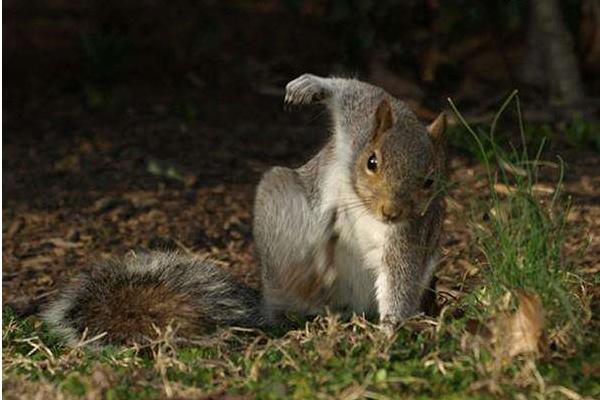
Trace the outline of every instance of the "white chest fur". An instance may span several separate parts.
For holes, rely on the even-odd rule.
[[[376,315],[378,311],[376,300],[376,279],[382,264],[385,239],[387,235],[388,225],[374,218],[362,204],[353,189],[341,175],[332,171],[329,177],[326,205],[336,210],[336,222],[334,228],[335,233],[338,237],[334,255],[336,278],[330,306],[335,311],[371,315]]]

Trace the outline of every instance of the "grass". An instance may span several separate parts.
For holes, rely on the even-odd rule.
[[[478,146],[486,171],[490,196],[488,201],[482,204],[487,221],[473,221],[474,232],[488,265],[482,270],[485,283],[475,295],[477,301],[485,305],[496,304],[507,292],[532,291],[540,295],[550,323],[557,325],[569,325],[573,328],[578,328],[576,322],[580,320],[581,302],[575,291],[580,281],[569,260],[565,260],[563,253],[568,233],[567,218],[569,203],[563,201],[560,195],[565,166],[560,158],[556,164],[540,161],[544,144],[543,140],[534,151],[533,158],[528,153],[528,145],[520,113],[520,104],[516,90],[509,96],[492,122],[489,132],[477,134],[451,102],[453,109]],[[521,141],[521,149],[512,148],[508,151],[498,146],[495,139],[497,124],[503,113],[514,100],[517,112]],[[558,178],[555,187],[544,186],[539,183],[540,167],[549,165],[558,171]]]
[[[333,315],[306,322],[304,328],[285,332],[224,329],[193,343],[176,343],[174,331],[158,332],[155,340],[137,348],[111,348],[95,351],[82,346],[69,350],[35,318],[20,320],[8,308],[3,311],[3,374],[4,394],[7,398],[42,397],[129,399],[173,397],[180,398],[199,398],[212,394],[216,398],[226,398],[293,399],[367,398],[376,399],[401,398],[413,399],[516,398],[578,399],[599,397],[600,335],[591,328],[589,302],[583,289],[592,283],[584,282],[563,252],[569,228],[566,222],[568,207],[560,193],[562,164],[557,162],[558,182],[551,190],[540,191],[539,175],[542,165],[539,148],[530,156],[527,148],[506,150],[497,145],[496,130],[501,116],[513,104],[519,117],[518,97],[515,93],[506,100],[487,132],[477,132],[464,121],[464,129],[470,133],[485,169],[488,191],[483,202],[475,201],[471,224],[483,261],[476,263],[479,271],[465,297],[446,306],[437,318],[418,317],[407,322],[391,341],[375,324],[358,317],[343,322]],[[532,293],[540,298],[546,321],[538,352],[516,354],[507,360],[498,357],[494,327],[517,310],[519,293]],[[452,104],[458,117],[463,118]]]
[[[280,338],[253,332],[223,331],[205,344],[175,350],[166,335],[142,351],[127,349],[108,349],[98,353],[80,349],[68,350],[58,347],[44,347],[44,341],[52,339],[24,324],[9,322],[10,339],[5,344],[5,359],[10,359],[5,376],[5,385],[15,379],[15,387],[20,385],[18,376],[28,376],[31,384],[52,387],[69,396],[79,396],[90,392],[104,380],[106,398],[138,398],[177,394],[192,397],[202,394],[226,391],[232,394],[252,393],[259,398],[330,398],[338,396],[381,398],[394,397],[398,392],[410,397],[453,398],[469,392],[469,388],[477,379],[469,359],[461,360],[445,359],[455,352],[459,343],[450,336],[442,342],[436,340],[436,335],[448,336],[445,330],[436,332],[437,322],[402,330],[392,343],[378,329],[362,319],[343,323],[331,317],[308,323],[305,329],[290,332]]]

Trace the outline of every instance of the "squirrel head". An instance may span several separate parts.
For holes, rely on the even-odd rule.
[[[369,138],[358,153],[353,172],[355,189],[362,202],[377,218],[387,222],[394,222],[414,218],[424,214],[435,199],[440,197],[441,179],[444,173],[445,159],[444,149],[446,120],[443,112],[426,128],[412,115],[402,115],[401,119],[394,111],[401,108],[391,105],[397,100],[384,98],[376,109],[374,126]]]

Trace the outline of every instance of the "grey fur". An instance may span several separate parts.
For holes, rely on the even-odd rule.
[[[52,302],[42,314],[43,319],[48,323],[72,345],[80,339],[85,329],[95,326],[99,316],[86,307],[92,302],[109,300],[116,290],[125,286],[136,288],[163,285],[174,293],[189,295],[190,306],[199,311],[202,320],[197,322],[208,328],[219,326],[260,326],[264,323],[260,311],[260,293],[236,281],[227,273],[209,261],[172,252],[145,252],[132,254],[120,259],[114,259],[94,265],[90,272],[81,274],[60,293],[59,298]],[[87,332],[87,338],[103,333],[101,328]],[[131,332],[131,337],[136,338],[137,332]],[[114,318],[127,318],[117,314]]]
[[[287,84],[285,101],[292,104],[324,103],[333,119],[333,135],[321,151],[298,169],[275,167],[265,173],[258,186],[254,207],[254,235],[262,270],[262,304],[258,292],[241,284],[208,261],[171,253],[144,253],[98,265],[89,273],[83,274],[66,288],[44,313],[44,318],[73,344],[86,328],[94,327],[89,336],[101,333],[103,326],[97,322],[102,318],[118,323],[126,317],[117,314],[122,304],[103,307],[103,302],[123,295],[123,288],[144,293],[156,307],[156,320],[165,322],[171,313],[178,317],[199,319],[190,322],[192,331],[206,326],[262,326],[282,322],[287,313],[306,315],[322,313],[326,309],[347,314],[355,312],[379,317],[384,324],[391,326],[415,314],[432,277],[435,266],[444,212],[443,197],[436,196],[422,213],[411,212],[424,202],[414,198],[424,174],[434,165],[441,172],[441,154],[436,157],[433,144],[425,128],[404,104],[377,87],[353,79],[325,78],[305,74]],[[389,103],[394,122],[391,133],[384,135],[379,150],[384,161],[381,172],[383,187],[368,187],[363,163],[373,147],[376,111],[385,102]],[[398,220],[382,220],[375,211],[384,195],[393,200],[392,207],[411,209]],[[158,289],[173,296],[164,300],[170,308],[150,297]],[[139,307],[132,307],[132,318],[147,322],[145,311]],[[114,341],[140,337],[126,331],[113,337]]]
[[[390,103],[395,119],[394,134],[382,150],[386,163],[385,179],[397,202],[409,203],[408,199],[419,175],[432,163],[432,143],[425,128],[405,105],[380,88],[352,79],[325,78],[306,73],[287,84],[285,102],[296,105],[321,103],[327,106],[333,120],[333,135],[325,148],[303,166],[295,170],[277,167],[266,173],[258,186],[255,208],[254,232],[263,267],[264,302],[268,315],[272,318],[274,309],[304,313],[317,312],[325,305],[335,311],[376,313],[384,323],[393,325],[416,313],[433,274],[444,212],[441,196],[433,200],[425,213],[383,226],[359,213],[344,212],[351,208],[367,209],[356,204],[344,205],[344,196],[355,196],[361,171],[357,166],[358,158],[370,142],[374,127],[375,111],[384,98]],[[277,290],[293,272],[291,268],[304,270],[305,275],[327,272],[330,279],[321,279],[319,292],[328,295],[312,303],[297,297],[294,290]],[[381,256],[370,247],[354,248],[357,243],[351,232],[359,231],[369,233],[370,227],[364,224],[373,224],[373,235],[385,231]],[[352,258],[363,259],[349,270],[337,259],[332,262],[334,266],[324,267],[319,256],[333,239],[336,243],[335,256],[347,254]],[[348,298],[347,292],[361,293],[370,290],[374,298],[359,300]],[[332,194],[347,183],[349,188],[341,195]]]

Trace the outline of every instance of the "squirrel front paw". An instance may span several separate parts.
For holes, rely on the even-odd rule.
[[[318,77],[312,74],[304,74],[286,84],[286,92],[284,100],[285,103],[298,105],[303,104],[311,104],[320,102],[330,97],[332,93],[332,90],[327,82],[327,78]]]
[[[393,338],[396,332],[401,324],[401,320],[397,318],[390,316],[384,316],[380,321],[379,326],[382,331],[387,337],[389,339]]]

